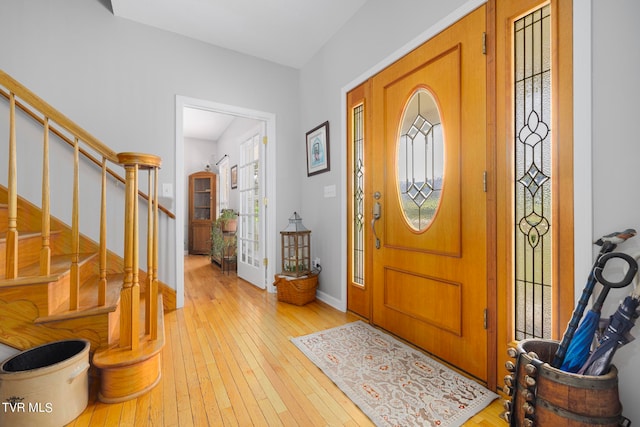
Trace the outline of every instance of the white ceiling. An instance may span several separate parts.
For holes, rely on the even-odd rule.
[[[218,46],[294,68],[300,68],[307,63],[330,38],[357,12],[367,0],[111,0],[114,15],[123,18],[176,33]],[[184,137],[216,141],[233,120],[232,116],[188,108],[184,108]]]
[[[331,37],[359,10],[367,0],[111,0],[114,15],[120,17],[180,34],[215,45],[288,66],[299,68],[306,64]]]
[[[194,138],[206,140],[217,141],[234,119],[235,117],[231,115],[218,113],[209,111],[185,107],[183,113],[183,137],[188,138]]]

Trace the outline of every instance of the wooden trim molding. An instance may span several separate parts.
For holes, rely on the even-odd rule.
[[[176,295],[176,290],[170,287],[166,284],[158,281],[158,289],[160,294],[162,294],[163,300],[163,310],[166,312],[173,311],[177,309],[176,299],[177,293]]]

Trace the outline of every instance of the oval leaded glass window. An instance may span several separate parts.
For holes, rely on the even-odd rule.
[[[397,180],[400,199],[405,219],[412,229],[419,231],[425,230],[435,217],[440,202],[444,176],[444,146],[440,114],[435,99],[428,90],[421,88],[416,90],[406,105],[400,124],[400,129],[397,146]]]

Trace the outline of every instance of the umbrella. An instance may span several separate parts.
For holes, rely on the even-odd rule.
[[[625,298],[616,311],[610,318],[609,324],[599,342],[598,346],[592,353],[584,365],[577,373],[587,375],[601,375],[607,373],[613,357],[618,348],[627,343],[632,339],[629,332],[634,325],[638,314],[637,309],[640,304],[640,286],[636,286],[635,290],[631,294]]]
[[[621,232],[615,232],[604,236],[594,243],[600,245],[601,249],[597,259],[593,266],[584,289],[582,295],[575,308],[562,340],[555,354],[551,365],[556,368],[560,368],[562,365],[566,356],[567,349],[572,340],[595,286],[596,280],[594,272],[598,267],[602,268],[601,258],[604,254],[612,252],[616,248],[618,244],[636,235],[636,231],[632,229],[627,229]]]
[[[638,265],[634,258],[624,253],[611,252],[601,256],[598,265],[594,270],[595,279],[602,284],[603,288],[594,304],[581,323],[568,347],[565,358],[561,367],[563,371],[574,373],[579,371],[588,359],[594,337],[599,325],[600,321],[601,308],[611,288],[621,288],[629,285],[633,279],[638,269]],[[611,282],[603,277],[603,271],[604,267],[611,258],[620,258],[628,263],[628,269],[624,278],[618,282]]]

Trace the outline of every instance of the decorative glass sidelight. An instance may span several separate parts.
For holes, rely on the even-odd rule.
[[[364,105],[362,103],[353,109],[353,173],[353,186],[352,190],[353,198],[353,223],[352,232],[353,246],[352,267],[353,275],[352,279],[353,283],[360,285],[364,285],[364,262],[365,248],[364,244],[365,240],[364,213]]]
[[[515,339],[536,338],[551,338],[552,278],[552,240],[551,235],[552,199],[551,108],[551,24],[550,7],[547,5],[528,14],[514,23],[513,79],[514,83],[514,178],[515,245],[514,252],[515,278]]]
[[[406,106],[400,124],[397,154],[397,184],[405,220],[410,227],[417,231],[424,231],[434,218],[440,202],[444,176],[444,144],[439,110],[431,93],[424,88],[420,88],[414,92]]]

